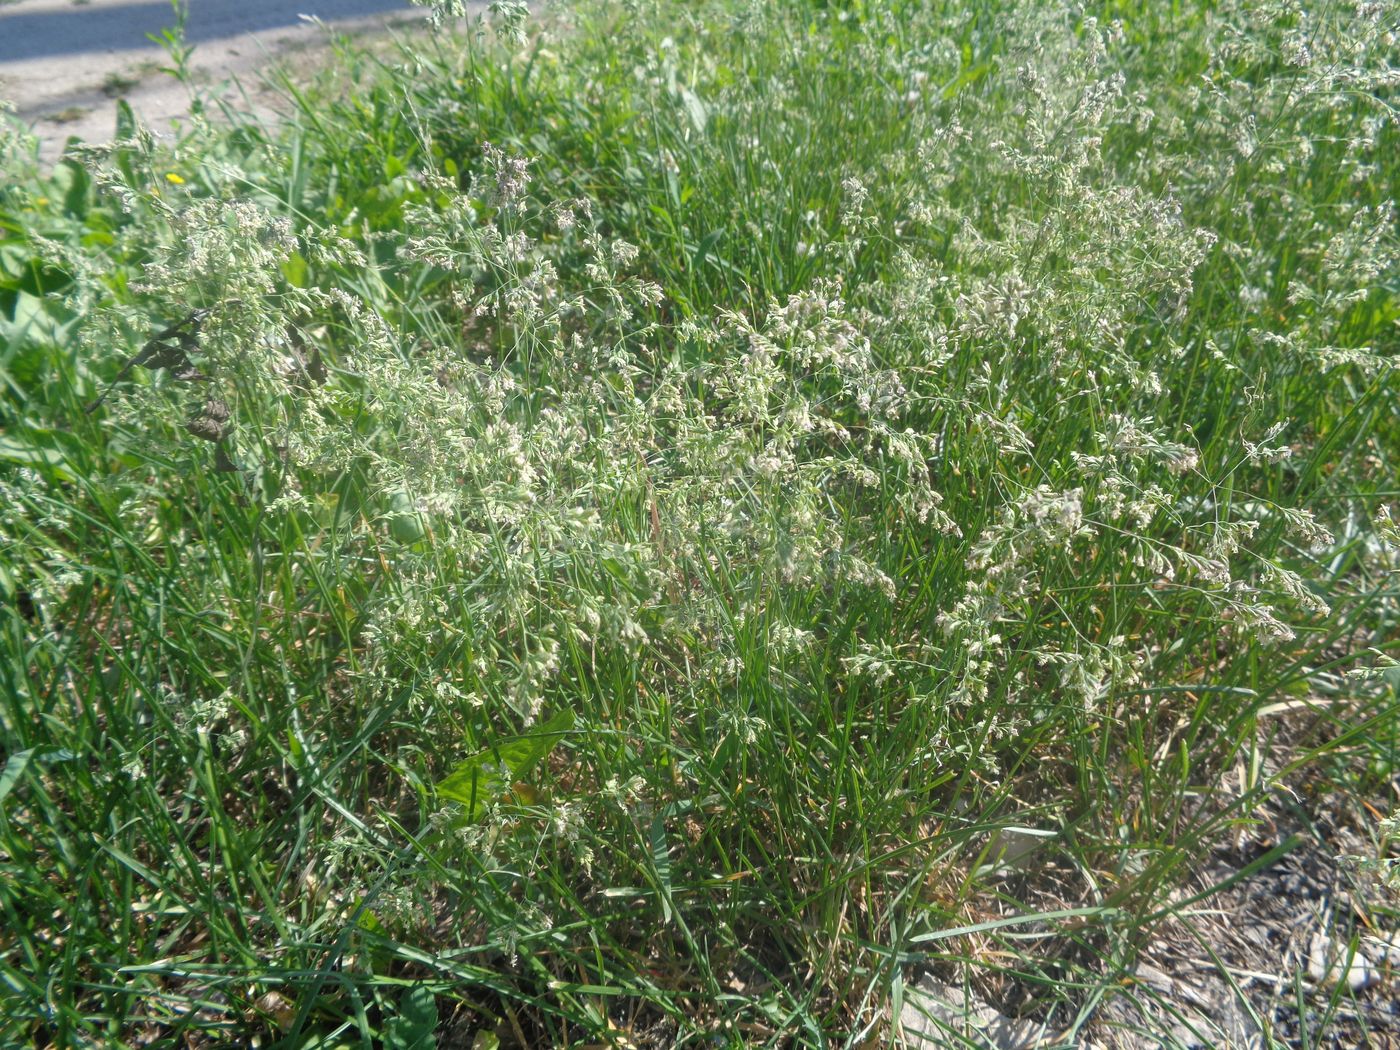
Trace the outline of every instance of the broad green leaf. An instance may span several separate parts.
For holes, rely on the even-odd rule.
[[[703,238],[694,250],[692,258],[692,269],[698,272],[706,261],[707,256],[711,255],[725,233],[721,228],[712,231]]]
[[[71,463],[61,445],[75,446],[77,442],[71,436],[55,430],[33,428],[10,435],[0,436],[0,462],[8,462],[48,471],[65,480],[71,480],[80,473]]]
[[[298,288],[305,288],[309,286],[309,270],[306,258],[300,252],[293,252],[282,262],[280,267],[283,275],[290,284]]]
[[[89,192],[92,185],[91,178],[85,168],[74,159],[65,157],[54,169],[54,186],[61,190],[64,203],[64,210],[70,217],[80,220],[86,216]]]
[[[119,99],[116,104],[116,117],[115,138],[120,142],[134,137],[137,131],[137,122],[131,107],[125,99]]]
[[[432,991],[423,985],[417,985],[404,990],[398,1002],[398,1013],[387,1020],[382,1029],[382,1037],[385,1050],[432,1050],[436,1046],[435,1033],[438,1019],[436,999]]]
[[[0,804],[4,801],[26,771],[35,753],[34,749],[30,748],[13,754],[7,759],[4,769],[0,773]]]
[[[963,70],[957,78],[943,89],[942,96],[945,100],[953,98],[966,87],[975,84],[989,74],[993,68],[990,63],[981,63]]]
[[[359,912],[356,925],[366,932],[380,936],[386,936],[387,932],[375,913],[369,907],[363,907]],[[356,904],[357,909],[364,903],[362,897]]]
[[[538,763],[544,759],[573,725],[574,716],[572,710],[564,709],[529,733],[511,739],[465,760],[435,787],[439,796],[462,805],[466,811],[464,818],[468,823],[480,819],[486,805],[504,795],[514,781],[523,779]]]
[[[419,542],[426,538],[427,532],[423,516],[417,510],[408,494],[400,490],[393,493],[390,500],[390,510],[387,516],[391,536],[397,541],[404,544],[411,544]]]

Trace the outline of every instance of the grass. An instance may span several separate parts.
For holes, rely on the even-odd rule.
[[[234,113],[158,151],[125,112],[120,141],[39,172],[23,135],[9,135],[0,219],[3,518],[0,1012],[8,1040],[49,1045],[447,1045],[884,1045],[903,986],[928,970],[1077,1037],[1161,922],[1195,863],[1295,775],[1385,806],[1395,773],[1396,546],[1379,514],[1397,498],[1395,136],[1387,44],[1396,9],[1104,4],[1102,15],[972,0],[840,4],[641,1],[570,5],[512,32],[412,39],[387,58],[347,48],[336,80],[284,84],[294,115],[278,129]]]
[[[112,98],[120,97],[128,93],[148,77],[160,71],[160,63],[153,61],[145,61],[121,71],[114,70],[104,76],[101,86],[103,94]]]
[[[70,123],[81,119],[90,111],[86,108],[79,106],[69,106],[46,116],[46,120],[57,124]]]

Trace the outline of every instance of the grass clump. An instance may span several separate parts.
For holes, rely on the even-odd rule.
[[[423,1045],[434,1030],[456,1044],[871,1045],[895,1038],[889,1009],[919,969],[931,969],[1076,1036],[1160,920],[1190,863],[1250,815],[1280,777],[1326,759],[1333,783],[1365,797],[1394,774],[1395,553],[1372,522],[1396,496],[1394,7],[1224,4],[1209,12],[893,1],[850,5],[647,1],[571,5],[512,35],[410,41],[391,59],[347,53],[340,84],[287,88],[297,107],[284,128],[200,123],[167,151],[126,120],[115,143],[38,173],[12,136],[3,204],[3,728],[7,758],[0,796],[5,1022],[20,1041]],[[1041,844],[1014,864],[1003,851],[1016,835]]]

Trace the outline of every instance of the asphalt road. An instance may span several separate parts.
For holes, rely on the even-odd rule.
[[[189,109],[185,87],[159,70],[170,58],[152,39],[176,23],[170,0],[0,0],[0,97],[14,105],[17,116],[39,136],[45,159],[52,160],[70,136],[93,142],[108,140],[114,130],[116,98],[126,98],[140,117],[156,131],[166,130]],[[234,90],[240,104],[257,112],[265,100],[269,117],[276,107],[270,97],[260,101],[257,76],[278,60],[290,59],[293,68],[311,65],[319,48],[323,53],[329,34],[303,16],[319,19],[338,32],[361,33],[423,21],[423,11],[404,0],[189,0],[184,40],[194,48],[191,64],[197,81],[215,90],[235,77],[242,86]]]
[[[0,7],[0,64],[43,58],[66,58],[79,65],[89,55],[149,47],[148,34],[158,34],[175,21],[170,0],[93,0],[78,5],[69,0],[23,0]],[[256,0],[190,0],[186,30],[187,42],[197,45],[267,30],[299,26],[303,13],[329,22],[399,12],[410,8],[406,0]]]

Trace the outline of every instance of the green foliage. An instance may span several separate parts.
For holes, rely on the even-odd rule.
[[[7,131],[0,212],[0,910],[0,1026],[18,1044],[250,1041],[415,1048],[449,1023],[479,1044],[827,1045],[837,1035],[879,1039],[910,965],[1017,983],[1036,1014],[1077,1032],[1171,904],[1190,867],[1288,777],[1309,774],[1363,798],[1396,773],[1397,559],[1384,507],[1395,500],[1397,322],[1393,6],[1334,4],[1306,20],[1289,4],[1116,5],[1102,22],[1061,4],[599,0],[489,32],[408,37],[387,52],[345,49],[332,80],[284,84],[292,115],[276,129],[231,111],[160,150],[124,108],[112,148],[77,152],[42,174],[23,134]]]
[[[521,781],[550,753],[572,726],[574,717],[571,711],[563,710],[538,727],[536,731],[498,743],[462,762],[435,787],[440,798],[457,803],[463,807],[462,819],[472,823],[482,818],[488,806],[502,797],[516,782]]]
[[[436,998],[430,989],[421,985],[405,988],[397,1005],[398,1011],[384,1023],[382,1038],[384,1050],[435,1050],[438,1044],[435,1034],[438,1024]]]

